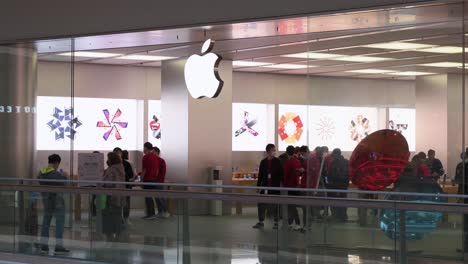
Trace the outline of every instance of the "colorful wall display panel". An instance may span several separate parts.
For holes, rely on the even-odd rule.
[[[74,98],[74,108],[71,107],[71,99],[67,97],[38,97],[37,102],[37,120],[36,146],[38,150],[68,150],[72,148],[76,150],[111,150],[115,147],[119,147],[123,149],[134,150],[140,149],[141,131],[142,102],[137,100],[94,98]]]
[[[285,151],[288,145],[298,146],[307,145],[308,121],[308,106],[302,105],[279,105],[278,112],[278,127],[277,131],[278,135],[279,149],[281,151]]]
[[[318,146],[327,146],[331,149],[335,148],[339,148],[343,151],[353,151],[354,149],[361,140],[374,131],[378,130],[378,109],[365,107],[346,107],[324,106],[309,106],[309,145],[312,149]]]
[[[388,129],[395,130],[399,132],[404,136],[408,143],[409,149],[411,151],[415,151],[416,137],[416,109],[406,108],[389,108]]]
[[[147,141],[152,143],[152,144],[156,146],[161,147],[161,135],[162,137],[161,128],[161,101],[157,100],[149,100],[148,103],[148,125],[147,123],[148,136]]]
[[[274,118],[275,110],[274,105],[262,104],[233,103],[232,122],[232,147],[233,151],[265,151],[265,146],[269,143],[274,143]]]

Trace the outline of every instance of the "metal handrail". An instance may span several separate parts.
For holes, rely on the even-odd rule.
[[[139,186],[141,187],[146,186],[179,187],[186,188],[216,188],[238,190],[253,190],[258,191],[262,190],[275,191],[298,191],[311,194],[316,193],[318,194],[335,193],[358,194],[394,196],[407,196],[411,197],[415,196],[422,197],[436,197],[445,198],[464,199],[468,199],[468,195],[456,194],[445,194],[423,193],[406,192],[372,191],[350,189],[346,190],[340,189],[323,189],[301,188],[272,187],[250,186],[226,185],[198,184],[168,183],[119,182],[114,181],[110,183],[112,184]],[[83,185],[83,187],[97,185],[110,184],[109,181],[97,181],[75,180],[59,180],[37,179],[6,178],[0,178],[0,185],[3,182],[9,182],[13,181],[17,182],[48,183],[58,183]]]
[[[103,195],[152,197],[156,196],[161,198],[195,200],[216,200],[249,203],[259,203],[283,205],[292,204],[300,206],[329,206],[359,208],[404,210],[415,211],[434,211],[450,213],[468,214],[468,206],[464,204],[410,201],[386,200],[363,199],[335,198],[320,196],[302,196],[280,195],[273,195],[238,193],[195,192],[191,191],[155,190],[114,189],[95,187],[97,188],[67,186],[35,185],[0,185],[0,191],[9,191],[14,192],[18,191],[43,193],[50,192],[72,194],[97,195]]]

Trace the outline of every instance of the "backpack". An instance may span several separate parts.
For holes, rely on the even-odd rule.
[[[328,184],[330,188],[347,188],[349,184],[348,165],[348,161],[342,157],[334,157],[331,162],[331,164],[328,170]]]

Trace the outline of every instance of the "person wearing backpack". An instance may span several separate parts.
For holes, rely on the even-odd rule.
[[[326,184],[326,189],[343,190],[347,190],[349,185],[348,165],[348,161],[341,155],[341,150],[337,148],[338,149],[334,149],[328,161],[327,168],[328,172]],[[347,221],[347,208],[343,207],[331,207],[332,218],[338,221],[343,222]],[[338,198],[345,198],[347,197],[346,193],[340,192],[328,192],[329,197]]]

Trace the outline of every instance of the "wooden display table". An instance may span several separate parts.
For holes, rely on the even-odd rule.
[[[241,186],[257,186],[257,179],[248,179],[232,177],[232,185]],[[242,203],[238,202],[236,202],[236,214],[238,214],[238,215],[242,214]],[[235,189],[234,193],[244,193],[244,189],[242,188],[238,188],[240,189]],[[237,175],[241,175],[238,173],[233,173],[233,176]]]

